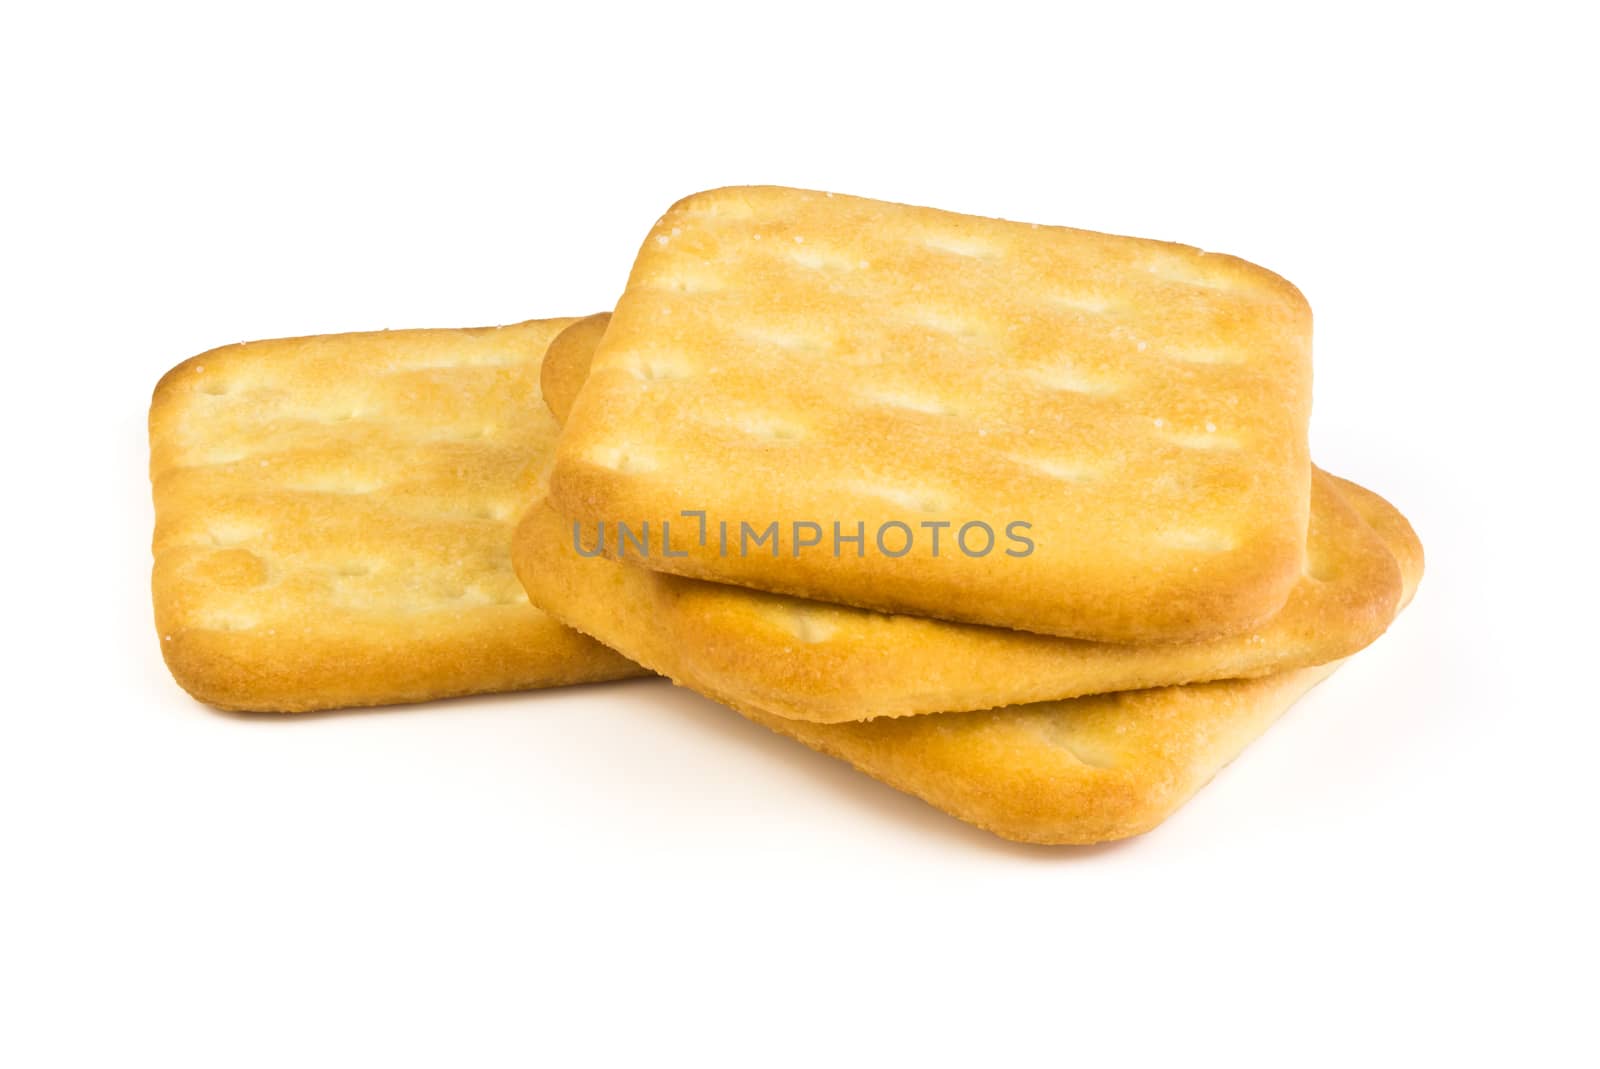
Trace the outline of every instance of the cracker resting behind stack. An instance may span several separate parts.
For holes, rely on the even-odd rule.
[[[296,711],[405,702],[627,677],[642,671],[613,651],[564,627],[529,604],[511,569],[507,544],[557,430],[539,395],[539,366],[549,341],[573,319],[548,319],[489,329],[388,331],[242,343],[196,356],[170,371],[155,389],[149,423],[155,511],[153,601],[163,654],[176,680],[197,699],[231,710]]]

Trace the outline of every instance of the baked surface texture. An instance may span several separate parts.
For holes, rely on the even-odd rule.
[[[1308,690],[1342,663],[1337,661],[1247,680],[1230,680],[1106,694],[984,711],[823,723],[784,718],[750,708],[734,707],[748,718],[848,763],[893,787],[916,796],[955,817],[1011,840],[1043,844],[1086,844],[1123,838],[1147,831],[1171,815]],[[1390,546],[1403,578],[1403,599],[1408,601],[1422,575],[1422,548],[1403,515],[1374,493],[1337,479],[1337,489]],[[628,569],[613,567],[604,572],[610,583],[623,584]],[[623,599],[617,592],[594,591],[595,598]]]
[[[1281,608],[1303,571],[1311,474],[1306,435],[1311,400],[1310,311],[1297,289],[1274,274],[1239,259],[1161,242],[995,220],[809,191],[750,186],[696,194],[674,205],[647,236],[558,444],[549,495],[560,514],[591,524],[675,522],[682,510],[705,510],[710,529],[780,526],[776,551],[723,552],[716,538],[688,543],[686,557],[635,557],[649,568],[831,602],[1104,641],[1139,643],[1201,640],[1253,628]],[[793,523],[816,522],[826,532],[823,547],[796,553]],[[988,524],[994,545],[974,526],[961,552],[953,543],[963,526]],[[865,531],[866,550],[832,538],[835,521],[845,537]],[[1013,522],[1032,545],[1008,537]]]
[[[1381,634],[1395,613],[1401,589],[1400,571],[1384,541],[1341,496],[1334,476],[1315,472],[1305,572],[1280,611],[1251,631],[1198,642],[1149,645],[1092,642],[915,616],[886,614],[656,572],[631,562],[580,556],[574,538],[593,550],[593,539],[547,507],[530,509],[513,551],[533,603],[667,677],[740,706],[790,718],[826,722],[976,709],[1223,678],[1246,678],[1334,660],[1358,651]],[[546,403],[560,420],[581,388],[605,319],[603,314],[574,324],[551,344],[542,371]]]
[[[203,702],[236,710],[297,711],[393,703],[618,678],[641,673],[619,654],[562,626],[528,603],[509,564],[508,540],[557,432],[539,394],[539,366],[549,341],[573,319],[556,319],[483,329],[390,331],[241,343],[196,356],[168,372],[155,389],[149,420],[155,523],[152,589],[157,630],[167,664],[181,686]]]

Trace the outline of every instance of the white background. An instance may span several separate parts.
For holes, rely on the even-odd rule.
[[[1441,1059],[1595,1064],[1595,633],[1596,87],[1587,33],[1554,6],[1331,6],[1015,7],[986,1],[943,16],[930,4],[880,16],[867,4],[518,8],[56,4],[7,14],[0,34],[5,390],[6,682],[0,755],[0,1060],[12,1065],[707,1064],[1234,1064]],[[1171,822],[1139,841],[1091,850],[1013,848],[666,684],[635,683],[290,720],[219,715],[187,700],[164,672],[150,618],[145,409],[157,376],[187,355],[240,339],[388,327],[475,325],[598,311],[613,302],[644,231],[681,194],[741,182],[774,182],[1183,241],[1262,262],[1300,284],[1317,312],[1314,453],[1324,466],[1376,488],[1407,511],[1427,545],[1429,571],[1416,604],[1385,637],[1307,699]]]

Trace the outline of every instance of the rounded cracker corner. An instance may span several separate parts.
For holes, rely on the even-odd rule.
[[[186,359],[163,374],[152,391],[150,406],[152,414],[186,381],[195,381],[217,367],[226,366],[233,354],[246,348],[254,343],[242,341],[216,347]]]

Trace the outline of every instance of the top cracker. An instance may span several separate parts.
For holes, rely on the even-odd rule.
[[[1294,286],[1254,264],[1176,244],[968,216],[818,192],[754,186],[699,193],[674,205],[647,237],[558,445],[550,496],[588,544],[662,570],[845,604],[1107,641],[1193,641],[1245,629],[1278,610],[1302,571],[1309,508],[1310,310]]]

